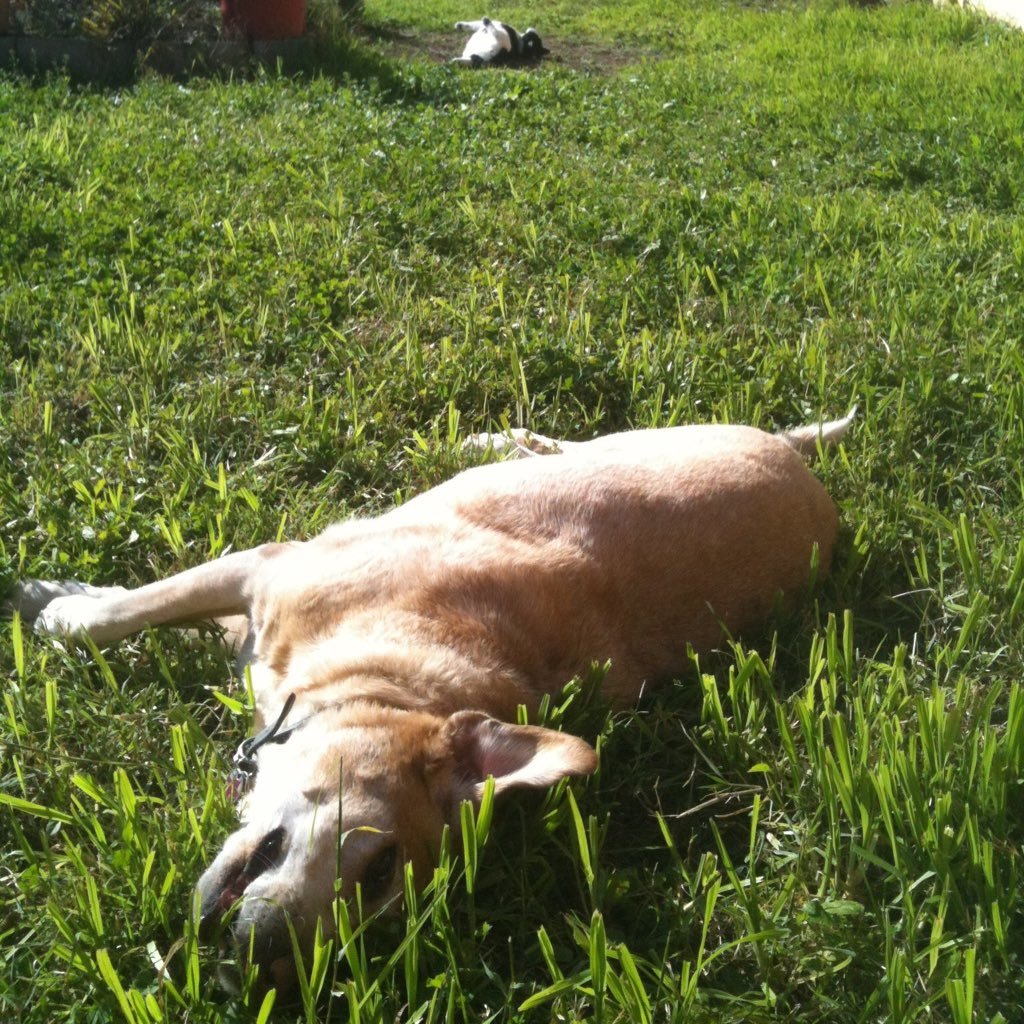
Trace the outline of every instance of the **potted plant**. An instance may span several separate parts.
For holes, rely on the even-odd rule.
[[[227,30],[242,33],[256,39],[286,39],[302,36],[305,30],[306,10],[306,0],[221,0],[221,9],[224,25]]]

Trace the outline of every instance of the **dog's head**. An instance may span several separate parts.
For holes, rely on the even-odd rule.
[[[457,829],[462,800],[479,801],[487,776],[494,776],[496,794],[516,786],[545,787],[565,776],[589,774],[597,766],[594,751],[577,737],[537,727],[510,725],[477,712],[459,712],[449,717],[359,705],[318,713],[280,745],[261,749],[258,776],[244,803],[242,823],[196,885],[203,927],[219,931],[242,961],[260,964],[262,980],[285,988],[294,976],[292,932],[302,952],[312,949],[318,921],[326,935],[334,934],[334,899],[358,900],[364,914],[400,905],[405,861],[411,862],[419,886],[430,880],[446,823]]]
[[[534,28],[528,28],[521,35],[522,56],[525,58],[539,58],[550,53],[550,50],[544,46],[539,34]]]

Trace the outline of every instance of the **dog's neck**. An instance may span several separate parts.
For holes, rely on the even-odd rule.
[[[285,728],[323,714],[344,709],[350,706],[373,706],[400,712],[422,712],[443,717],[464,709],[479,710],[498,718],[514,721],[519,705],[526,705],[532,712],[537,702],[534,696],[514,679],[509,677],[508,686],[494,686],[494,678],[460,675],[459,686],[454,686],[448,677],[430,672],[430,666],[421,662],[414,667],[406,665],[377,665],[378,672],[368,671],[365,665],[356,670],[341,672],[330,678],[289,678],[278,680],[272,690],[257,693],[257,728],[262,729],[275,719],[288,695],[294,695],[294,705],[288,716]],[[405,667],[411,671],[383,671]]]

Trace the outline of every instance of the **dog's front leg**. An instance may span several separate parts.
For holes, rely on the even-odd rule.
[[[251,583],[258,569],[286,545],[265,545],[258,548],[232,554],[138,589],[98,588],[76,583],[52,583],[45,581],[27,581],[17,586],[9,602],[10,607],[28,617],[35,613],[34,629],[40,633],[58,636],[88,636],[98,644],[114,642],[150,626],[201,621],[223,617],[248,614],[252,595]]]

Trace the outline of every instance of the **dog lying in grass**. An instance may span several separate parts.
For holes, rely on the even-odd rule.
[[[472,468],[379,517],[344,521],[305,543],[275,543],[235,553],[135,590],[25,580],[11,602],[39,633],[111,643],[146,627],[244,616],[249,627],[242,643],[262,732],[235,756],[254,780],[241,805],[241,824],[197,883],[202,922],[279,987],[294,979],[290,924],[302,950],[311,949],[318,922],[331,934],[336,893],[370,913],[401,901],[404,862],[411,862],[420,885],[429,880],[446,824],[458,831],[461,801],[478,801],[490,776],[497,796],[514,787],[541,787],[595,770],[596,753],[582,738],[515,722],[521,704],[530,711],[596,662],[610,662],[602,692],[612,705],[630,705],[645,687],[686,667],[688,645],[705,652],[731,632],[763,621],[781,595],[793,596],[828,568],[838,527],[835,506],[802,458],[842,437],[852,417],[775,436],[750,427],[710,425],[624,433],[565,445],[523,431],[496,443],[523,457]]]
[[[550,52],[543,44],[540,36],[535,29],[529,28],[520,34],[511,25],[485,17],[478,21],[460,21],[455,24],[456,29],[471,33],[461,56],[453,59],[453,63],[477,67],[496,63],[525,62],[537,60]]]

